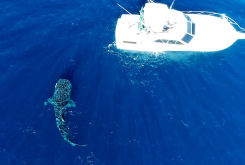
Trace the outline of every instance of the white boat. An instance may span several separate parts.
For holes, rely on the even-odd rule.
[[[244,29],[239,26],[234,20],[223,14],[215,13],[204,11],[178,11],[170,8],[167,5],[158,3],[146,3],[143,9],[141,9],[140,14],[131,14],[125,9],[129,14],[122,14],[121,18],[119,18],[117,22],[115,35],[117,48],[120,49],[142,51],[151,51],[155,52],[164,51],[200,51],[204,52],[213,51],[217,51],[225,49],[232,45],[237,39],[245,39]],[[241,31],[237,31],[234,26],[238,27]]]

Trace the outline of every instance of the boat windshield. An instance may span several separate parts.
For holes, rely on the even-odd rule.
[[[195,24],[187,14],[184,14],[185,18],[186,16],[187,22],[187,32],[183,38],[182,37],[182,41],[186,42],[188,44],[193,38],[195,34]]]
[[[193,36],[187,33],[186,33],[184,37],[182,38],[182,42],[183,41],[188,44],[193,38]]]
[[[159,39],[157,40],[156,40],[153,42],[159,43],[172,44],[182,45],[184,44],[179,41],[173,40]]]

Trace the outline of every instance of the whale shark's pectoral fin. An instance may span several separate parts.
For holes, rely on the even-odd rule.
[[[76,105],[74,101],[70,99],[67,105],[67,107],[74,107],[75,109]]]
[[[53,97],[50,98],[48,98],[47,101],[44,102],[44,106],[45,106],[49,103],[53,105],[54,106],[58,104],[54,101]]]

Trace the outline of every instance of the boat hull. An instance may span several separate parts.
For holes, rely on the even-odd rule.
[[[157,52],[166,51],[196,51],[207,52],[218,51],[223,50],[229,47],[239,38],[238,33],[230,23],[225,19],[218,17],[208,15],[188,14],[188,15],[192,20],[195,24],[195,35],[193,35],[193,39],[188,43],[181,41],[181,38],[184,38],[183,34],[179,36],[179,41],[183,44],[171,44],[163,42],[154,42],[158,39],[164,39],[165,34],[167,40],[171,40],[171,35],[162,33],[156,33],[142,34],[139,30],[139,25],[136,23],[139,22],[140,16],[138,15],[125,15],[118,19],[116,30],[116,44],[118,49],[130,50],[143,51]],[[178,40],[178,37],[173,35],[174,40]]]

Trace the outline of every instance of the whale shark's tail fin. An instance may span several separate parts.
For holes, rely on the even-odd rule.
[[[77,146],[86,147],[88,145],[86,144],[87,145],[82,145],[76,144]]]
[[[88,145],[86,144],[87,145],[82,145],[71,142],[73,141],[68,140],[68,144],[69,143],[73,146],[77,146],[86,147]]]

